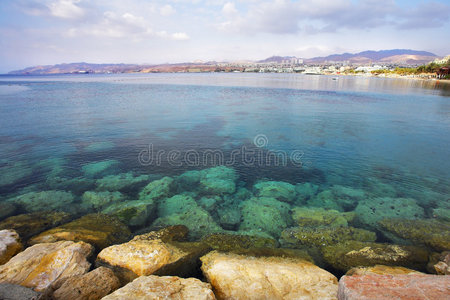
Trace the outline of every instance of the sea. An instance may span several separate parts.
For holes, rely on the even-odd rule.
[[[423,210],[422,218],[434,218],[435,208],[450,209],[450,83],[436,81],[350,76],[338,76],[290,74],[238,73],[156,74],[95,74],[28,76],[0,76],[0,204],[13,204],[14,210],[3,218],[13,215],[50,211],[68,211],[76,216],[107,211],[108,205],[144,199],[142,192],[149,183],[167,177],[174,179],[175,187],[161,197],[172,197],[179,194],[190,195],[216,224],[225,231],[244,231],[242,224],[247,218],[239,203],[260,196],[257,183],[268,182],[275,198],[291,207],[321,207],[318,195],[323,192],[339,190],[354,201],[350,205],[322,206],[346,212],[355,210],[360,201],[375,198],[397,199],[404,198],[413,199]],[[155,208],[143,222],[130,224],[133,231],[141,231],[169,213],[157,208],[159,199],[154,198]],[[239,211],[235,223],[221,222],[220,213],[238,192],[231,205]],[[191,183],[199,188],[177,183],[177,179],[198,170]],[[109,199],[103,202],[86,195],[87,191]],[[50,191],[66,192],[70,199],[59,195],[53,199]],[[276,195],[290,192],[293,186],[295,196],[284,198]],[[216,166],[222,166],[234,173],[220,175],[221,169]],[[276,240],[281,232],[265,231]],[[206,197],[213,198],[210,202],[201,200]],[[306,183],[310,192],[304,192]]]

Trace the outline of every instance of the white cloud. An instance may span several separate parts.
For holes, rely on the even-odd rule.
[[[50,11],[50,14],[56,17],[67,19],[77,19],[83,17],[85,14],[85,10],[77,5],[81,0],[58,0],[47,5]]]
[[[237,14],[238,14],[238,12],[236,8],[234,3],[230,2],[226,2],[228,3],[225,3],[222,9],[223,14],[229,16],[233,16]]]
[[[177,40],[189,40],[190,38],[186,33],[182,32],[176,32],[178,33],[174,33],[171,35],[172,39]]]
[[[176,13],[175,9],[170,5],[168,4],[165,5],[160,8],[160,14],[163,16],[168,16],[172,15]]]

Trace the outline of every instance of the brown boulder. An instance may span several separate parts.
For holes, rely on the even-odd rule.
[[[105,300],[129,300],[166,299],[189,300],[211,300],[216,299],[209,284],[194,278],[187,278],[187,279],[171,276],[160,277],[151,275],[152,276],[142,276],[111,294],[103,298]]]
[[[45,243],[32,246],[10,259],[6,264],[0,266],[0,282],[6,282],[32,288],[37,291],[46,291],[50,288],[54,289],[59,287],[65,280],[75,275],[81,275],[87,272],[91,266],[87,259],[93,252],[93,247],[83,242],[75,243],[71,241],[62,241],[54,243]]]
[[[120,287],[120,283],[118,279],[110,269],[104,267],[100,267],[92,271],[83,275],[74,276],[66,280],[59,289],[54,292],[53,297],[56,300],[98,300],[114,291]]]
[[[113,244],[121,243],[127,240],[131,234],[127,226],[122,223],[117,219],[111,216],[100,214],[90,214],[82,217],[71,222],[49,230],[42,233],[41,234],[30,239],[29,244],[34,245],[34,244],[54,242],[63,240],[76,241],[74,242],[82,241],[91,244],[100,250]]]
[[[23,247],[19,236],[16,231],[12,230],[1,230],[0,233],[0,265],[5,264],[12,257],[21,251],[22,251]]]

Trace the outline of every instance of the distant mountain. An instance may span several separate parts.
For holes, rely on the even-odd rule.
[[[263,60],[257,61],[257,63],[282,63],[282,61],[287,60],[289,60],[293,58],[297,58],[294,56],[274,56],[267,58]]]
[[[350,53],[339,54],[335,54],[324,57],[316,57],[304,60],[305,63],[315,63],[319,64],[329,62],[340,62],[347,61],[351,63],[359,63],[364,64],[374,62],[405,64],[425,64],[437,58],[438,56],[432,53],[424,51],[420,51],[405,49],[392,49],[394,50],[365,51],[354,54]]]
[[[114,73],[133,72],[140,71],[144,66],[132,64],[93,64],[82,62],[78,63],[60,64],[54,65],[36,66],[23,69],[23,70],[12,71],[8,74],[15,75],[30,75],[53,74],[62,74],[85,73]]]

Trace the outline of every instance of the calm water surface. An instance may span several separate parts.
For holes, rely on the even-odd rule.
[[[232,167],[239,176],[235,184],[251,191],[253,184],[259,180],[283,181],[294,185],[310,182],[319,187],[318,193],[337,185],[365,191],[370,195],[413,198],[425,209],[426,216],[430,218],[432,209],[448,204],[450,192],[450,94],[449,85],[412,80],[350,77],[310,76],[291,74],[139,74],[133,75],[89,75],[22,77],[0,76],[0,197],[3,202],[14,202],[17,196],[40,191],[63,190],[74,194],[74,207],[82,202],[83,193],[88,190],[98,190],[100,178],[131,172],[135,175],[150,175],[148,181],[166,176],[175,177],[189,170],[199,170],[222,164]],[[85,188],[55,187],[54,178],[92,180]],[[93,174],[86,171],[85,165],[105,161],[114,161],[111,167]],[[37,210],[48,210],[36,201],[36,208],[18,205],[15,214]],[[137,199],[141,186],[124,192],[128,200]],[[81,215],[92,211],[81,206],[75,211]],[[203,160],[205,154],[213,151],[216,155]],[[213,218],[217,218],[216,211],[209,211]],[[381,186],[390,190],[384,195]],[[194,194],[197,200],[202,194]]]

